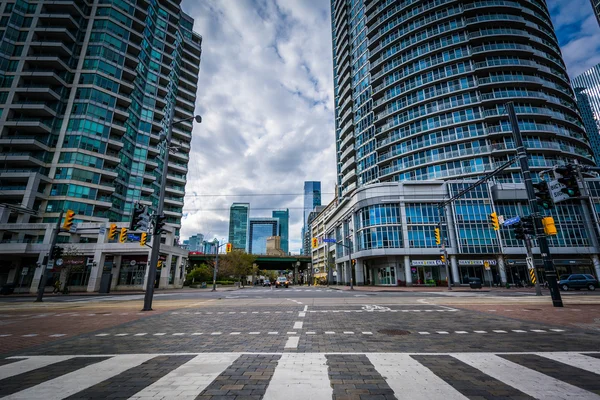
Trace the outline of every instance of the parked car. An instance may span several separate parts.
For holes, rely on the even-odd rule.
[[[272,285],[271,284],[270,280],[266,279],[263,282],[263,287],[267,287]]]
[[[278,278],[277,279],[275,283],[276,287],[277,288],[283,286],[286,288],[290,287],[289,286],[289,280],[285,277],[280,277]]]
[[[13,293],[16,286],[15,284],[4,284],[0,289],[0,294],[3,295],[8,295]]]
[[[583,288],[587,288],[589,290],[594,290],[600,286],[599,281],[593,276],[589,274],[573,274],[566,276],[561,276],[561,280],[558,282],[560,289],[566,291],[570,289],[574,289],[578,290]]]

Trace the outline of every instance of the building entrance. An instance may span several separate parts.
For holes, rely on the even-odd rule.
[[[378,268],[377,279],[376,284],[381,285],[397,285],[395,270],[395,267],[384,267]]]

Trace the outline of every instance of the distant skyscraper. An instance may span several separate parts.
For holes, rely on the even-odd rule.
[[[266,254],[267,237],[277,236],[279,225],[279,220],[276,218],[252,218],[249,220],[248,233],[248,245],[247,252],[250,254]]]
[[[281,237],[281,241],[280,242],[282,250],[287,254],[289,251],[289,210],[288,209],[284,210],[277,210],[272,212],[272,217],[279,219],[279,231],[277,235]]]
[[[248,203],[233,203],[230,209],[229,234],[229,238],[228,242],[231,243],[234,249],[246,250],[247,246],[249,216],[250,204]]]
[[[198,234],[190,237],[188,243],[188,250],[191,251],[202,251],[202,243],[204,239],[204,238],[203,234]]]
[[[572,80],[572,85],[575,91],[577,101],[592,148],[596,164],[600,166],[600,64],[599,64],[586,71]]]
[[[317,181],[304,181],[304,197],[303,220],[303,226],[301,235],[303,243],[302,250],[302,254],[310,254],[310,247],[306,245],[309,241],[310,231],[307,226],[308,218],[311,211],[317,206],[321,206],[321,182]]]
[[[593,10],[599,24],[600,26],[600,0],[590,0],[591,4],[592,4]]]

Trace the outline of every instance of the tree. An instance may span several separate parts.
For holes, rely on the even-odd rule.
[[[249,254],[242,250],[235,249],[231,252],[220,257],[219,264],[219,272],[227,271],[239,281],[245,276],[252,274],[253,270],[253,265],[256,260],[256,256]]]
[[[85,267],[85,260],[82,255],[82,254],[76,246],[70,245],[64,247],[62,259],[61,273],[61,277],[63,280],[63,293],[68,294],[69,290],[68,288],[71,275],[74,272],[82,272]]]
[[[212,276],[213,272],[212,268],[207,265],[203,263],[203,264],[195,266],[191,271],[187,274],[186,279],[188,283],[203,282],[208,282],[212,280]]]

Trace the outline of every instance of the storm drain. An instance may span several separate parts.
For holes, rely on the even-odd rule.
[[[398,336],[403,335],[408,335],[412,332],[406,330],[392,329],[386,329],[382,330],[377,331],[382,334]]]

